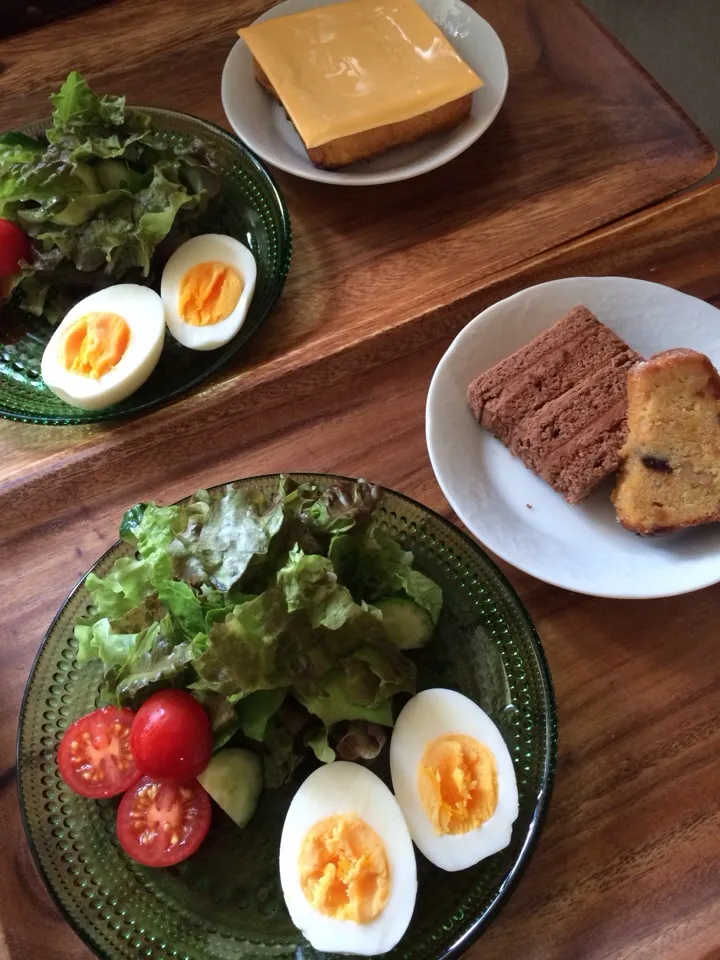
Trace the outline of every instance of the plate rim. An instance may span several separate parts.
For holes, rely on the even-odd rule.
[[[549,663],[538,631],[524,603],[508,578],[485,549],[463,530],[432,508],[397,490],[377,484],[382,494],[389,493],[428,513],[443,525],[451,528],[482,560],[501,583],[527,630],[538,665],[545,705],[543,720],[546,748],[543,760],[540,787],[534,795],[534,807],[529,827],[522,847],[486,909],[460,933],[455,941],[438,954],[436,960],[457,960],[478,938],[505,906],[525,871],[539,842],[547,817],[556,777],[559,739],[557,701]],[[42,860],[33,840],[22,785],[22,742],[26,711],[39,661],[66,606],[83,586],[89,573],[123,543],[118,538],[96,559],[71,588],[58,608],[44,635],[32,662],[21,701],[16,737],[17,796],[24,836],[34,864],[42,880],[44,888],[70,928],[100,960],[111,960],[110,955],[72,918],[49,879]],[[275,472],[244,477],[207,487],[208,493],[241,481],[275,480],[285,476],[296,479],[311,478],[357,482],[358,478],[347,477],[341,474],[293,471],[282,474]],[[189,494],[172,503],[181,503],[193,495]]]
[[[275,178],[262,159],[251,150],[235,133],[224,128],[217,123],[191,113],[170,108],[135,104],[129,104],[126,109],[130,112],[145,112],[151,115],[163,115],[168,118],[188,118],[211,128],[216,134],[225,138],[231,147],[246,155],[257,172],[267,181],[280,216],[281,227],[279,231],[281,268],[274,279],[272,299],[258,320],[255,329],[232,350],[217,359],[202,371],[181,386],[172,388],[159,399],[152,400],[138,409],[114,412],[110,406],[105,416],[99,418],[86,416],[86,411],[78,410],[68,415],[19,413],[11,410],[0,403],[0,418],[15,422],[54,427],[86,425],[97,425],[118,421],[122,422],[151,413],[189,394],[211,378],[237,355],[238,351],[253,338],[274,308],[283,292],[291,264],[293,251],[293,237],[291,220],[287,204]],[[43,117],[21,125],[16,129],[21,130],[38,123],[50,125],[51,117]]]
[[[683,586],[678,589],[662,588],[657,591],[614,592],[590,589],[586,586],[571,585],[563,578],[544,574],[522,561],[521,555],[504,549],[502,537],[486,539],[487,530],[478,533],[466,519],[466,512],[446,488],[441,478],[443,471],[431,438],[434,399],[438,392],[441,368],[449,361],[450,354],[460,347],[470,327],[491,323],[485,316],[501,305],[509,304],[526,296],[569,281],[574,282],[620,280],[652,287],[658,290],[668,290],[675,294],[701,303],[720,312],[719,308],[715,307],[707,301],[670,286],[646,279],[616,275],[580,275],[559,277],[528,286],[492,303],[470,320],[455,336],[436,365],[427,392],[425,408],[425,431],[426,447],[436,481],[454,512],[478,542],[517,570],[543,583],[581,595],[614,600],[653,600],[685,595],[710,587],[720,582],[720,554],[718,558],[717,572],[693,585]],[[520,348],[531,341],[532,337],[516,348]]]
[[[509,85],[509,64],[505,47],[495,28],[471,6],[463,0],[453,0],[485,25],[494,35],[502,52],[504,63],[504,83],[497,103],[485,121],[472,136],[460,141],[447,156],[438,157],[436,153],[442,153],[442,144],[423,161],[415,161],[393,170],[364,173],[351,173],[335,170],[326,170],[314,166],[309,160],[306,167],[301,165],[301,161],[294,161],[270,156],[245,139],[248,130],[239,130],[233,121],[228,108],[229,97],[226,92],[230,87],[229,75],[231,62],[246,45],[239,36],[232,46],[224,63],[221,78],[221,101],[226,118],[237,136],[254,152],[267,163],[284,172],[306,180],[350,187],[373,186],[413,179],[437,169],[457,158],[485,134],[496,118],[505,101]],[[288,5],[294,6],[297,0],[283,0],[271,8],[273,12],[281,7]],[[270,10],[266,10],[249,25],[267,20]],[[407,167],[417,163],[418,169],[407,173]]]

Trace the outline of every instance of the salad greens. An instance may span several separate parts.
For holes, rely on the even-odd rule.
[[[39,140],[14,131],[0,136],[0,218],[16,221],[34,241],[34,258],[13,281],[20,307],[56,322],[69,305],[91,289],[150,274],[151,261],[160,243],[169,247],[185,238],[182,231],[207,208],[208,201],[220,191],[220,179],[215,161],[199,141],[174,143],[154,129],[147,113],[126,110],[124,97],[96,96],[78,72],[70,73],[59,92],[50,96],[54,106],[52,125]]]
[[[440,587],[413,567],[413,556],[371,521],[378,498],[378,489],[363,481],[339,482],[326,488],[284,477],[273,495],[231,484],[212,494],[202,490],[183,505],[138,504],[124,515],[120,537],[135,549],[135,556],[119,558],[105,577],[89,574],[85,583],[94,605],[75,627],[80,662],[101,661],[105,699],[134,707],[157,689],[174,685],[191,690],[211,714],[216,749],[237,736],[262,745],[266,783],[274,786],[286,781],[310,749],[323,762],[335,758],[334,744],[347,734],[349,721],[392,726],[394,695],[415,692],[415,665],[384,625],[382,611],[373,604],[392,597],[419,608],[434,626],[443,607]]]

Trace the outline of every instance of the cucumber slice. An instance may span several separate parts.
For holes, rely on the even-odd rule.
[[[388,635],[398,648],[402,650],[414,649],[425,645],[430,639],[434,631],[434,625],[429,612],[409,598],[403,597],[392,597],[376,601],[373,605],[382,612],[384,626]]]
[[[239,827],[245,827],[254,815],[263,784],[261,759],[251,751],[235,748],[224,748],[212,757],[207,767],[197,779],[212,798]]]

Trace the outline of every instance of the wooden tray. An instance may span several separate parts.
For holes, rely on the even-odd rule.
[[[706,960],[717,955],[720,834],[717,699],[720,671],[717,649],[720,588],[655,602],[617,602],[580,596],[550,587],[504,566],[535,621],[548,654],[559,706],[560,754],[554,796],[541,844],[512,900],[468,956],[480,960]],[[0,743],[0,960],[47,957],[90,960],[90,954],[56,912],[36,875],[22,833],[14,783],[15,726],[22,692],[37,646],[66,592],[115,539],[123,508],[141,499],[175,500],[200,486],[265,472],[313,469],[366,477],[404,492],[452,518],[431,473],[424,442],[424,407],[428,381],[448,342],[453,322],[446,321],[443,335],[401,364],[387,364],[354,379],[350,385],[276,407],[258,419],[249,408],[244,419],[192,425],[176,436],[159,429],[74,471],[72,501],[55,495],[52,487],[0,504],[0,582],[5,587],[0,662],[3,680]],[[617,273],[657,280],[720,303],[720,184],[678,200],[531,263],[511,279],[498,279],[484,294],[494,299],[522,286],[571,273]],[[7,525],[18,510],[24,524],[13,536]]]
[[[331,389],[336,380],[399,355],[442,331],[439,311],[483,289],[489,276],[662,198],[701,178],[713,167],[716,155],[706,140],[635,62],[572,0],[475,0],[474,6],[495,26],[507,49],[512,77],[505,105],[490,131],[458,160],[430,174],[405,183],[352,189],[312,183],[279,174],[293,220],[295,253],[286,292],[269,322],[233,366],[205,389],[139,422],[134,429],[175,433],[191,422],[208,425],[241,415],[251,402],[255,410],[309,390]],[[220,73],[238,26],[251,21],[267,6],[259,0],[219,0],[211,4],[176,4],[168,0],[117,0],[90,13],[0,43],[2,86],[0,130],[48,113],[47,96],[73,67],[84,71],[99,91],[125,92],[130,102],[171,106],[225,124],[220,101]],[[126,436],[128,427],[48,428],[1,422],[0,487],[7,489],[63,468],[65,461]]]

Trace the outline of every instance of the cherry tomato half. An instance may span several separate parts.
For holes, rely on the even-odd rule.
[[[0,219],[0,278],[8,277],[18,272],[20,260],[29,261],[32,255],[32,248],[30,240],[22,230],[14,223],[4,219]]]
[[[143,777],[134,787],[126,792],[119,805],[117,816],[117,832],[120,843],[127,854],[138,862],[151,867],[168,867],[186,859],[199,848],[209,829],[211,817],[211,805],[209,796],[196,780],[182,784]]]
[[[189,693],[178,690],[165,690],[151,696],[138,711],[131,731],[131,747],[137,765],[141,772],[159,779],[183,781],[193,779],[206,768],[212,753],[212,735],[210,722],[204,709]]]
[[[106,707],[92,712],[73,722],[67,729],[58,749],[58,762],[61,775],[66,784],[78,794],[92,798],[105,798],[124,792],[136,782],[140,776],[133,759],[130,743],[130,733],[134,718],[133,712],[126,708]]]

